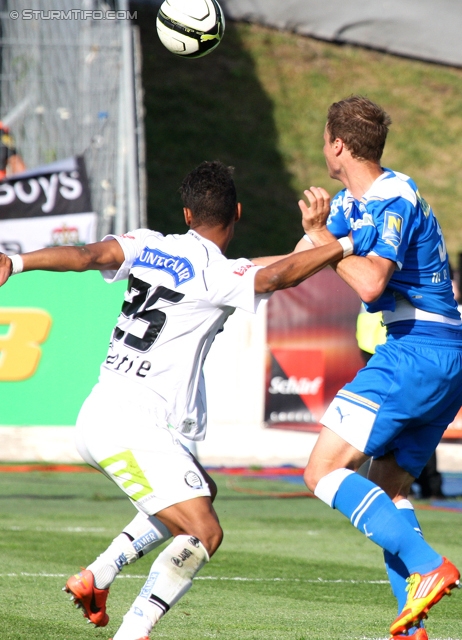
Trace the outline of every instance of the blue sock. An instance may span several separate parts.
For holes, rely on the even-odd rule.
[[[384,549],[384,560],[388,576],[393,593],[397,600],[398,610],[398,615],[402,611],[407,600],[406,581],[409,575],[408,571],[402,560],[397,556],[390,553]],[[402,507],[397,509],[400,515],[408,521],[417,533],[423,537],[415,512],[411,504],[406,500],[401,500]],[[416,632],[418,627],[412,627],[407,631],[410,636]],[[423,627],[423,621],[418,625]]]
[[[355,473],[351,473],[342,480],[335,495],[332,506],[348,517],[354,526],[390,554],[398,556],[407,568],[408,574],[415,573],[424,574],[440,566],[443,560],[424,540],[405,517],[401,514],[392,501],[383,490],[369,480]]]
[[[399,614],[402,610],[406,602],[407,596],[406,588],[407,584],[406,580],[409,575],[407,568],[399,557],[384,550],[384,559],[387,572],[393,592],[397,600]],[[409,502],[409,507],[399,508],[398,511],[401,516],[406,519],[419,534],[423,537],[421,532],[420,527],[413,508]]]

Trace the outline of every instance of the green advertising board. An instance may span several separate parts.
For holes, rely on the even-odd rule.
[[[98,379],[99,367],[106,354],[112,329],[115,323],[123,301],[124,281],[108,285],[98,272],[72,273],[53,273],[36,271],[13,276],[0,290],[0,426],[73,426],[82,403]]]

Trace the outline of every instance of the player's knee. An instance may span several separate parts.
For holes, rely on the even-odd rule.
[[[309,463],[306,468],[304,472],[304,481],[306,485],[310,491],[314,492],[319,481],[320,477],[317,471],[314,466]]]
[[[213,526],[207,527],[206,533],[204,532],[203,536],[199,538],[207,550],[210,557],[214,554],[221,544],[223,539],[223,531],[221,527],[218,522],[214,522]],[[205,541],[202,539],[204,537]]]
[[[180,534],[193,536],[199,540],[205,548],[210,557],[214,554],[220,545],[223,539],[223,531],[218,520],[214,517],[206,517],[201,520],[191,521],[178,531]]]

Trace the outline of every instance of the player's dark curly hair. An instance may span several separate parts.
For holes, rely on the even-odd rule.
[[[185,177],[179,190],[184,206],[190,209],[193,213],[195,221],[206,226],[214,226],[219,225],[226,227],[233,221],[236,213],[237,195],[233,178],[234,168],[227,166],[218,160],[203,162]]]
[[[328,110],[327,129],[331,142],[338,138],[342,140],[354,158],[375,162],[379,162],[382,156],[391,120],[389,116],[381,107],[364,96],[354,95],[332,104]]]

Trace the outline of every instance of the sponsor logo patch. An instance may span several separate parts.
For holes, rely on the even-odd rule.
[[[351,414],[346,414],[342,413],[342,411],[341,407],[337,405],[336,407],[335,405],[335,410],[337,411],[339,415],[340,423],[342,423],[345,417],[349,416]]]
[[[251,268],[255,265],[251,264],[248,264],[246,265],[242,265],[239,267],[234,271],[233,270],[233,274],[237,275],[242,276]]]
[[[351,229],[356,230],[361,229],[366,226],[370,226],[375,227],[374,221],[371,214],[365,212],[362,218],[355,220],[352,218],[350,218]]]
[[[148,545],[158,540],[158,536],[154,530],[151,530],[141,537],[136,540],[132,541],[133,546],[138,553],[144,549]]]
[[[115,563],[117,567],[119,570],[120,571],[122,570],[123,566],[127,564],[127,559],[124,553],[121,553],[119,557],[116,560],[115,558]]]
[[[194,554],[189,550],[185,548],[181,553],[177,556],[172,557],[171,560],[174,565],[178,567],[182,567],[184,562],[185,561]]]
[[[152,589],[159,575],[159,572],[152,572],[149,576],[139,595],[144,598],[148,599],[152,591]]]
[[[398,249],[402,239],[402,233],[403,217],[396,213],[389,211],[385,211],[384,221],[384,225],[382,233],[382,237],[385,242]]]
[[[163,271],[172,276],[175,282],[175,286],[182,284],[194,278],[195,274],[193,266],[188,259],[178,256],[167,254],[157,249],[152,249],[145,247],[140,255],[132,265],[135,266],[154,269]]]

